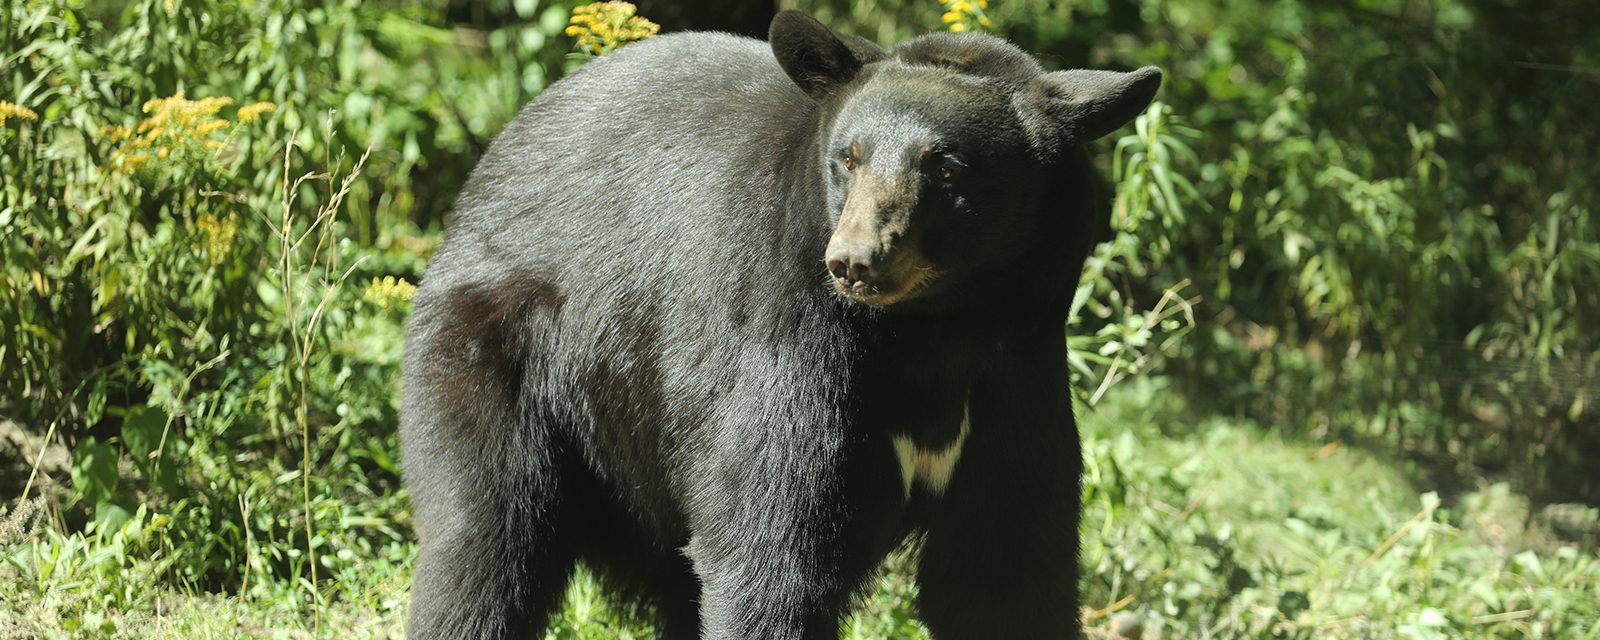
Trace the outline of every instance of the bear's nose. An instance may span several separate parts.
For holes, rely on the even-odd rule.
[[[825,260],[829,272],[838,280],[847,286],[853,287],[864,286],[872,274],[870,252],[865,246],[837,243],[829,247]]]

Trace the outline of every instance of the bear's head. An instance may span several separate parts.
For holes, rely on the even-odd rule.
[[[1063,199],[1062,184],[1083,185],[1060,171],[1083,171],[1080,147],[1126,124],[1151,103],[1162,77],[1153,66],[1128,73],[1081,70],[1046,72],[1035,59],[1009,43],[988,35],[936,33],[918,37],[886,50],[860,38],[837,34],[803,13],[785,11],[773,21],[768,40],[781,67],[798,86],[819,103],[822,116],[818,140],[828,205],[836,225],[821,259],[836,292],[851,301],[882,307],[915,301],[914,307],[938,307],[954,298],[973,299],[973,289],[1018,280],[1019,270],[1038,267],[1041,242],[1061,241],[1045,231],[1063,228],[1049,217],[1070,214],[1051,200]]]

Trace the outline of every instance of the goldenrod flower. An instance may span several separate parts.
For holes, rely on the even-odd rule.
[[[173,96],[148,100],[141,108],[148,116],[133,126],[109,125],[101,128],[100,133],[105,141],[115,146],[109,168],[130,173],[146,166],[151,158],[164,161],[171,159],[180,163],[191,163],[215,156],[227,147],[225,136],[219,137],[236,123],[218,116],[219,111],[235,103],[231,97],[217,97],[189,100],[182,91]],[[237,123],[250,122],[277,107],[269,102],[259,102],[239,108],[236,115]]]
[[[14,118],[21,120],[37,121],[38,117],[34,111],[18,104],[7,101],[0,100],[0,125],[4,125],[7,119]]]
[[[237,119],[240,122],[250,122],[255,120],[265,113],[275,111],[276,105],[270,102],[258,102],[238,108]]]
[[[193,130],[194,137],[203,137],[215,132],[229,125],[226,120],[217,119],[213,119],[197,125]]]
[[[940,0],[942,5],[945,10],[941,17],[941,21],[949,31],[957,33],[972,30],[985,30],[994,28],[992,20],[985,15],[985,11],[988,7],[988,0]]]
[[[637,7],[627,1],[593,2],[575,8],[564,34],[577,38],[577,46],[588,54],[596,56],[603,55],[629,43],[651,37],[659,31],[659,25],[636,15]]]
[[[403,279],[398,279],[392,276],[386,276],[381,279],[373,277],[363,295],[364,299],[374,303],[384,310],[399,309],[404,307],[414,296],[417,290],[416,286]]]
[[[133,135],[133,131],[132,127],[117,125],[104,125],[99,130],[100,136],[108,142],[115,144],[128,139]]]
[[[149,158],[148,154],[140,153],[132,154],[119,154],[113,157],[114,163],[111,168],[122,171],[126,173],[131,173],[143,168],[147,163]]]
[[[222,264],[231,251],[239,227],[238,218],[232,215],[223,218],[211,213],[204,213],[196,219],[195,226],[203,235],[199,248],[203,249],[213,266]]]

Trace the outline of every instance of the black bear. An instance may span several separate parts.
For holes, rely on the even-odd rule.
[[[931,33],[886,49],[832,31],[804,14],[784,12],[772,22],[768,43],[724,34],[696,33],[657,37],[590,62],[540,95],[499,135],[467,183],[453,221],[415,299],[408,335],[401,440],[421,543],[408,629],[417,638],[539,637],[580,559],[614,592],[650,606],[661,638],[788,639],[837,637],[843,613],[884,556],[910,536],[918,536],[919,613],[936,639],[1078,636],[1077,566],[1080,448],[1070,397],[1063,325],[1093,230],[1092,174],[1082,145],[1127,123],[1151,101],[1162,78],[1157,70],[1048,72],[1015,46],[987,35]]]

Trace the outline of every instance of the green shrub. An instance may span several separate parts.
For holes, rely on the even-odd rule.
[[[566,25],[567,7],[512,2],[465,38],[448,28],[442,4],[387,11],[353,1],[240,3],[146,0],[127,4],[34,0],[0,8],[0,67],[5,73],[0,143],[0,391],[0,412],[72,451],[71,491],[60,518],[87,531],[117,531],[148,514],[163,521],[161,542],[173,560],[153,566],[154,579],[205,589],[249,589],[279,580],[301,581],[308,601],[324,597],[318,579],[352,570],[359,561],[387,553],[402,562],[409,527],[394,460],[398,369],[407,285],[418,278],[443,210],[489,135],[566,64],[565,46],[543,46]]]

